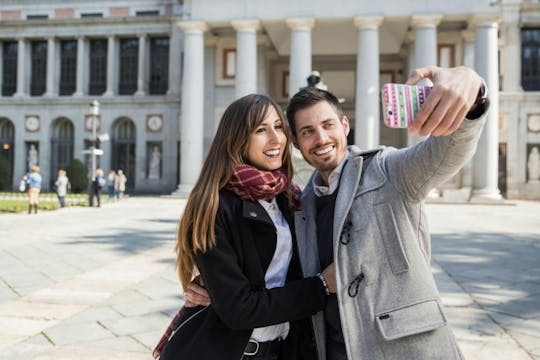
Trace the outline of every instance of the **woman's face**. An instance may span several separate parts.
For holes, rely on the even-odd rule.
[[[281,168],[283,156],[287,143],[287,139],[284,130],[284,125],[275,108],[270,106],[262,122],[256,127],[254,131],[249,137],[247,148],[247,158],[250,164],[261,170],[270,171]]]

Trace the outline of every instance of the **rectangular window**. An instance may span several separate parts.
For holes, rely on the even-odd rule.
[[[522,60],[521,80],[522,86],[525,91],[540,91],[540,28],[525,28],[521,30],[522,54],[521,62]]]
[[[47,41],[33,41],[31,44],[31,85],[30,92],[31,96],[39,96],[43,95],[46,89],[46,81],[47,59]]]
[[[26,18],[28,20],[39,20],[48,19],[49,16],[46,14],[38,14],[34,15],[27,15]]]
[[[101,13],[81,13],[80,17],[83,18],[102,18],[103,16],[103,14]]]
[[[77,40],[66,40],[60,42],[60,61],[61,65],[60,72],[60,90],[59,88],[60,95],[71,95],[75,92],[76,86],[77,60]]]
[[[3,52],[2,77],[3,81],[2,86],[2,96],[12,96],[16,92],[17,78],[17,62],[18,46],[17,42],[3,42]]]
[[[166,94],[168,87],[169,47],[170,43],[169,38],[152,38],[150,41],[150,74],[149,93],[155,95]]]
[[[89,79],[89,95],[102,95],[106,91],[107,71],[107,40],[103,39],[94,39],[89,41],[89,70],[90,74]]]
[[[135,93],[137,89],[138,59],[139,40],[136,38],[130,38],[120,40],[120,54],[119,87],[119,95],[131,95]]]
[[[223,72],[222,77],[225,79],[234,79],[236,74],[236,49],[224,49],[223,52]]]
[[[136,16],[140,17],[145,16],[159,16],[159,11],[157,10],[151,10],[147,11],[136,11]]]

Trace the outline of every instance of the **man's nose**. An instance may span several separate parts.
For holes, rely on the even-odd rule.
[[[316,139],[318,143],[323,144],[327,142],[328,138],[328,136],[325,130],[323,129],[320,129],[316,130]]]

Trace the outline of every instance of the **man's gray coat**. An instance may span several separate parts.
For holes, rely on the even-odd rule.
[[[397,360],[440,359],[463,359],[447,321],[430,267],[430,237],[423,201],[431,190],[455,174],[474,153],[486,118],[476,120],[465,120],[457,131],[447,137],[430,137],[412,147],[401,149],[385,148],[364,152],[353,146],[349,148],[349,158],[342,171],[335,209],[333,236],[338,301],[347,354],[350,360],[387,359]],[[302,210],[295,215],[296,232],[304,276],[313,276],[321,271],[317,247],[315,197],[310,180],[302,196]],[[320,360],[325,360],[325,335],[323,311],[312,317]]]

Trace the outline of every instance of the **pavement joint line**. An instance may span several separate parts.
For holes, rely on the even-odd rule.
[[[27,303],[42,304],[46,306],[50,304],[57,304],[61,306],[79,305],[80,307],[74,311],[70,311],[58,316],[54,319],[45,320],[42,318],[38,321],[46,321],[37,332],[31,331],[23,335],[26,339],[41,333],[45,334],[44,331],[60,322],[104,301],[115,294],[151,277],[159,272],[163,271],[166,265],[161,261],[168,256],[162,247],[159,247],[138,253],[114,263],[103,266],[78,275],[65,281],[54,284],[46,288],[40,289],[17,299],[4,302],[0,302],[0,306],[4,304]],[[117,284],[116,291],[108,292],[106,297],[102,298],[82,304],[59,302],[54,302],[55,299],[39,299],[32,301],[32,297],[48,289],[61,288],[62,284],[72,281],[78,278],[83,279],[89,276],[91,280],[93,275],[105,271],[109,268],[115,269],[124,269],[122,267],[127,265],[135,266],[139,268],[144,267],[146,271],[138,273],[137,278],[129,277],[120,280],[121,284]],[[24,316],[19,316],[13,317],[0,315],[0,317],[18,319],[22,318],[32,320],[32,317]],[[52,340],[45,335],[48,341],[53,343]],[[98,322],[99,325],[110,331],[110,330]]]
[[[22,295],[6,281],[4,279],[1,275],[0,277],[0,281],[3,281],[1,282],[18,296],[21,297]]]
[[[56,346],[56,345],[48,335],[43,331],[42,331],[38,334],[41,334],[51,345]]]

